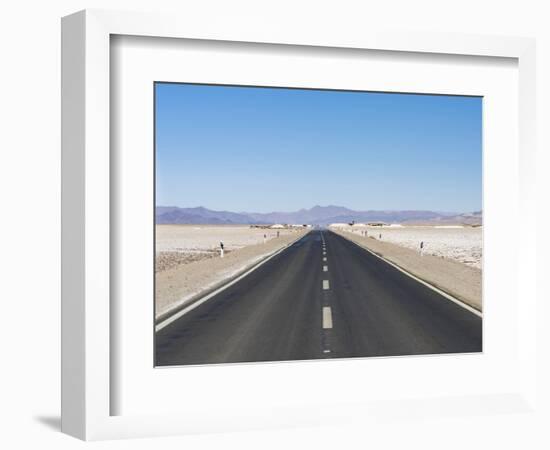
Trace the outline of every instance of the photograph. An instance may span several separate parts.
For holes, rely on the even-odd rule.
[[[477,96],[282,87],[204,84],[156,81],[154,85],[154,307],[154,367],[472,353],[482,353],[483,183],[483,97]]]

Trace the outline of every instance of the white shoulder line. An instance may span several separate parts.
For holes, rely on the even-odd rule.
[[[268,257],[264,259],[237,277],[215,290],[197,300],[188,306],[180,310],[159,323],[155,327],[155,332],[157,332],[164,328],[168,325],[194,309],[214,296],[236,283],[267,262],[285,250],[286,250],[295,243],[307,236],[309,232],[286,245]]]
[[[449,300],[453,302],[472,313],[482,318],[483,317],[483,313],[460,300],[431,284],[427,282],[407,271],[396,264],[379,255],[367,248],[362,246],[355,242],[342,236],[339,236],[351,242],[360,248],[370,253],[403,273],[408,276],[426,286]]]

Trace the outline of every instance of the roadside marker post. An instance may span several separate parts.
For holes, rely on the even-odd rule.
[[[220,241],[220,257],[223,258],[224,256],[224,245],[222,241]]]

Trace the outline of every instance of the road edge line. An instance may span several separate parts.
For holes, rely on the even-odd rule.
[[[433,290],[447,299],[455,303],[465,309],[483,319],[483,313],[472,306],[458,299],[450,294],[428,282],[415,275],[393,262],[387,259],[366,247],[363,246],[339,234],[329,230],[332,233],[352,243],[362,249],[370,253],[403,273],[418,282]]]
[[[308,231],[306,234],[290,242],[283,247],[270,254],[252,265],[243,269],[227,279],[222,281],[213,288],[209,292],[200,294],[200,297],[193,299],[192,297],[188,302],[184,302],[177,307],[160,315],[155,321],[155,332],[160,331],[168,325],[173,322],[219,293],[228,288],[242,279],[279,254],[286,250],[291,246],[308,235],[312,231]]]

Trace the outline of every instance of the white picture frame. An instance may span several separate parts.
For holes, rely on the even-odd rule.
[[[62,431],[85,440],[152,436],[318,423],[337,417],[342,420],[353,417],[366,420],[388,415],[389,406],[381,400],[333,405],[329,413],[313,403],[296,409],[279,405],[270,411],[242,412],[229,421],[215,420],[205,413],[192,416],[177,413],[114,415],[111,400],[116,387],[110,378],[113,359],[111,336],[116,332],[111,317],[110,299],[114,282],[111,278],[111,185],[118,175],[112,172],[110,157],[111,136],[110,109],[112,100],[110,88],[111,36],[137,36],[264,44],[280,44],[297,46],[301,48],[364,49],[381,51],[511,58],[518,61],[519,98],[518,109],[519,156],[518,209],[525,224],[535,224],[534,190],[535,154],[535,44],[533,39],[437,33],[425,34],[378,30],[327,31],[317,36],[308,30],[282,30],[269,24],[256,22],[237,27],[225,22],[197,23],[190,17],[176,17],[169,15],[87,10],[65,17],[62,23],[62,172]],[[536,252],[536,235],[525,235],[515,257],[517,262],[517,296],[522,293],[518,308],[518,377],[513,389],[498,393],[469,395],[460,400],[436,397],[406,403],[411,412],[429,402],[436,402],[441,411],[460,410],[462,414],[493,413],[505,404],[520,412],[534,408],[536,396],[536,302],[534,261]],[[263,375],[274,370],[272,366],[263,369]],[[227,412],[227,405],[220,405],[221,414]]]

